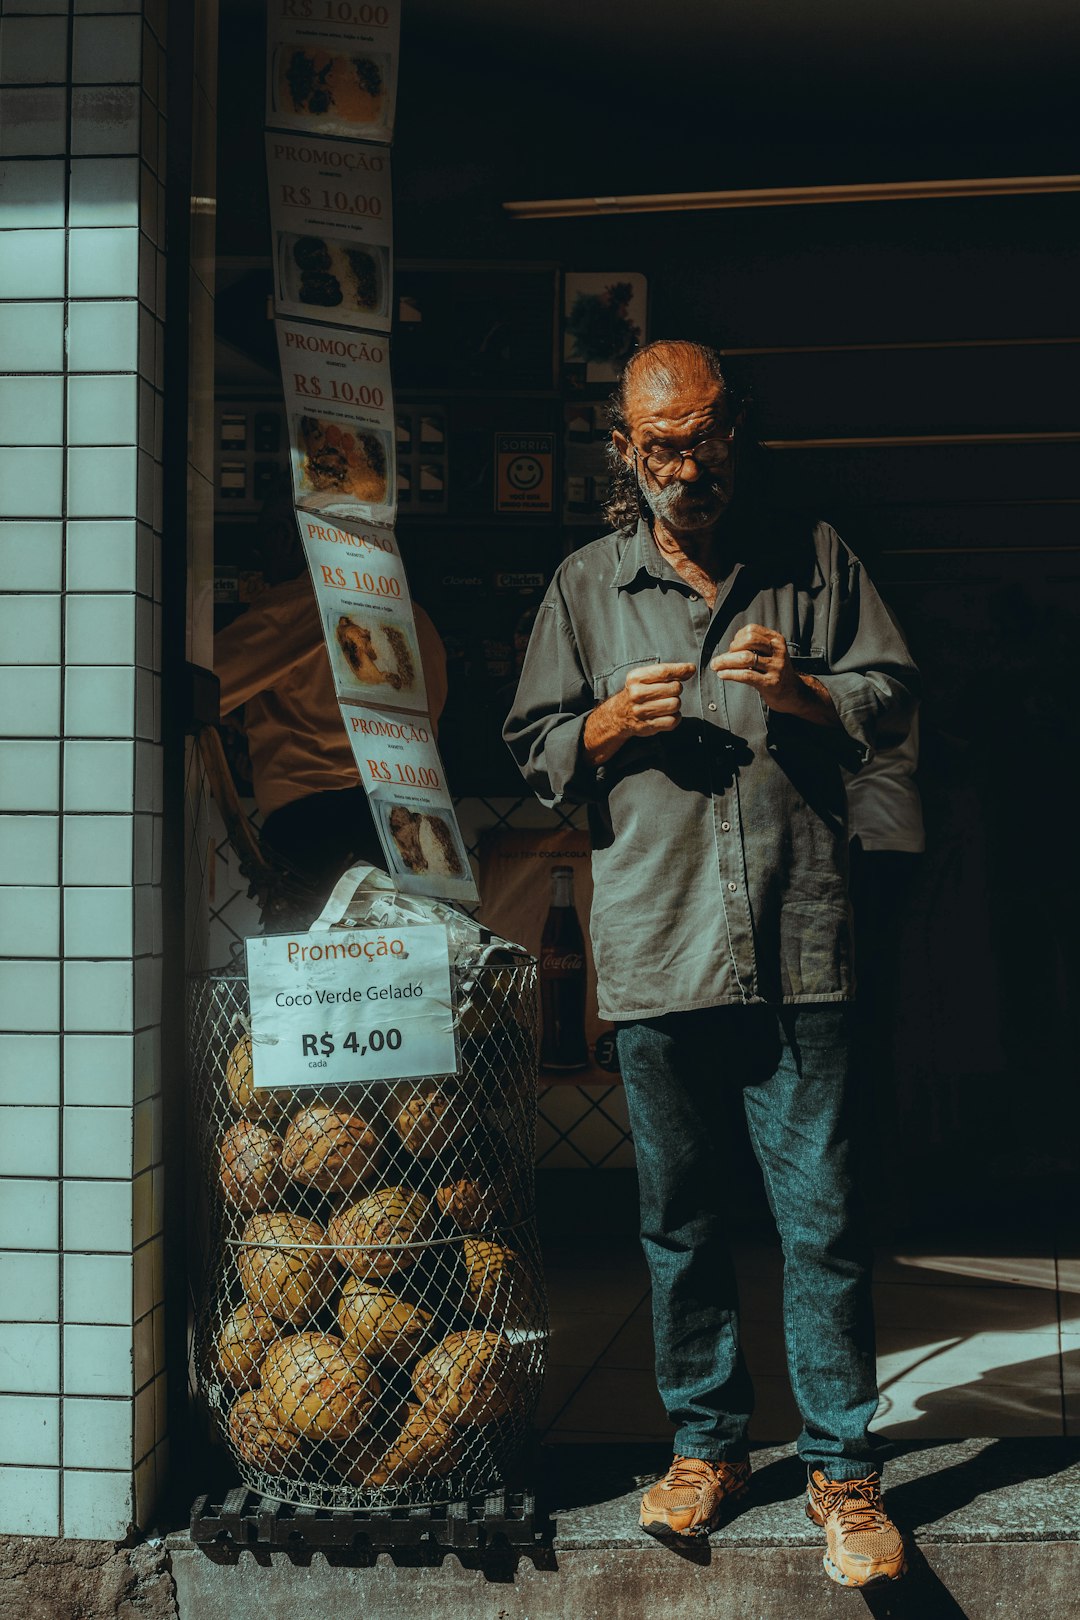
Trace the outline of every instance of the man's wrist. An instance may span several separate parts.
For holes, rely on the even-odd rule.
[[[589,763],[597,767],[607,762],[629,738],[630,733],[623,728],[618,717],[618,693],[598,705],[588,714],[582,734],[582,746]]]
[[[841,724],[839,716],[827,687],[813,675],[798,674],[799,694],[797,705],[788,712],[813,724],[835,727]]]

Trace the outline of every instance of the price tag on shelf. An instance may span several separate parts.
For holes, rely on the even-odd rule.
[[[251,1015],[254,1081],[257,1086],[289,1090],[410,1078],[457,1072],[447,930],[437,924],[416,924],[383,930],[335,930],[263,936],[246,940]]]

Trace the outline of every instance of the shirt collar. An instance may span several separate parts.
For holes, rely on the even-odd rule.
[[[664,581],[674,583],[689,591],[690,587],[666,560],[654,541],[650,528],[643,518],[639,518],[637,528],[624,547],[612,583],[612,588],[623,589],[635,583],[644,571],[655,582]],[[733,503],[725,519],[725,537],[732,544],[736,570],[750,560],[750,552],[761,556],[767,549],[770,541],[767,532],[761,528],[761,513],[759,509],[746,503]]]
[[[670,573],[677,579],[673,570],[668,570],[644,519],[639,519],[635,533],[631,536],[623,550],[611,587],[621,589],[632,585],[644,571],[657,581]]]

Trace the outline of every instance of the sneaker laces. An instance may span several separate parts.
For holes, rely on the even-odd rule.
[[[669,1488],[680,1486],[697,1486],[700,1482],[702,1471],[709,1471],[713,1473],[721,1485],[726,1486],[734,1481],[735,1471],[732,1465],[722,1461],[713,1463],[705,1459],[691,1458],[676,1454],[663,1482]]]
[[[837,1513],[841,1522],[842,1533],[846,1535],[880,1528],[887,1517],[881,1498],[879,1479],[875,1474],[863,1479],[831,1483],[817,1491],[823,1510],[826,1514]]]

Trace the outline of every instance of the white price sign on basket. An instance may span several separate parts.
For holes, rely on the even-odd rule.
[[[252,1031],[253,1078],[257,1086],[295,1090],[332,1084],[353,1084],[457,1072],[447,930],[438,924],[417,924],[381,930],[355,929],[264,936],[246,940]]]

